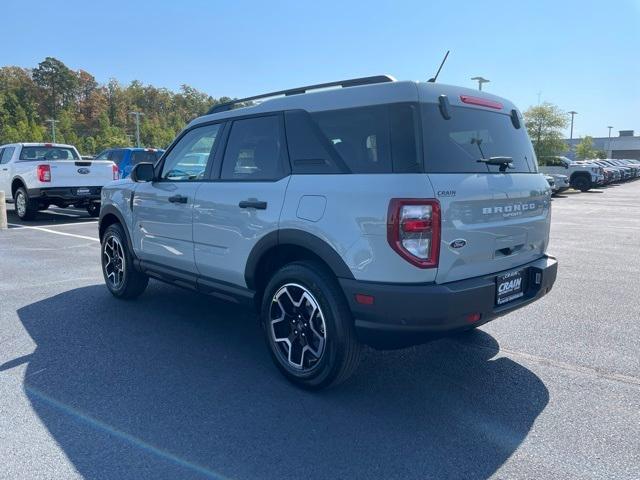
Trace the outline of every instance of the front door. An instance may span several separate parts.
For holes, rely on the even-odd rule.
[[[193,207],[196,194],[205,178],[207,168],[215,147],[220,125],[208,125],[192,129],[182,136],[165,157],[158,180],[153,182],[137,184],[133,203],[134,249],[140,259],[166,267],[196,274],[193,238]]]

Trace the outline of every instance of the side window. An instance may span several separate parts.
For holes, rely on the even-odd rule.
[[[6,162],[3,158],[3,156],[4,148],[0,148],[0,164],[6,163]]]
[[[109,159],[115,163],[116,165],[120,165],[123,159],[125,154],[125,150],[112,150],[110,154]]]
[[[2,152],[0,156],[0,164],[5,164],[9,162],[9,161],[12,157],[15,150],[15,147],[5,147],[2,151]]]
[[[215,124],[195,128],[184,135],[168,154],[165,159],[162,170],[161,178],[165,180],[176,181],[191,181],[204,179],[207,164],[212,153],[222,124]]]
[[[416,105],[404,103],[315,112],[310,114],[305,112],[286,112],[287,138],[294,174],[317,173],[416,173],[423,171],[422,157],[417,140],[419,136],[417,117],[418,111]]]
[[[282,142],[283,135],[279,116],[265,116],[234,121],[229,135],[222,166],[221,179],[248,180],[276,180],[283,177],[285,171],[284,167],[285,155],[284,146]]]
[[[96,156],[95,160],[108,160],[111,152],[111,150],[106,150],[102,152],[97,156]]]
[[[156,151],[138,150],[131,153],[131,166],[135,166],[139,163],[155,163],[159,156],[160,155],[156,156]]]

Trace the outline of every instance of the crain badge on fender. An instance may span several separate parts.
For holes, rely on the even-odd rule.
[[[80,168],[76,171],[80,174],[89,174],[90,172],[91,171],[87,168]]]
[[[467,244],[466,240],[462,239],[457,239],[453,241],[448,245],[452,248],[457,249],[463,248]]]

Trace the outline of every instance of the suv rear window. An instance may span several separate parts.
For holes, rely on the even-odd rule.
[[[43,146],[26,146],[22,148],[20,155],[20,160],[42,160],[46,161],[63,160],[79,160],[79,157],[72,148],[49,146],[51,147]]]
[[[476,173],[499,172],[499,166],[491,166],[478,162],[479,159],[497,156],[504,156],[513,158],[512,168],[507,172],[518,173],[537,173],[536,160],[532,146],[524,127],[517,129],[513,126],[510,116],[506,114],[468,107],[451,107],[451,119],[445,120],[436,104],[422,104],[422,122],[425,157],[425,165],[427,173]]]
[[[412,104],[391,104],[307,113],[303,111],[290,111],[285,114],[289,152],[294,173],[302,174],[321,173],[414,173],[422,171],[422,162],[416,139],[416,128],[417,106]]]

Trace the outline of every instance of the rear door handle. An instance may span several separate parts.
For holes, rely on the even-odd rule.
[[[172,203],[187,203],[187,197],[183,196],[178,194],[179,195],[175,195],[168,198],[168,201]]]
[[[252,208],[264,210],[267,208],[267,202],[263,201],[255,200],[243,200],[245,201],[240,201],[238,205],[239,205],[240,208]]]

